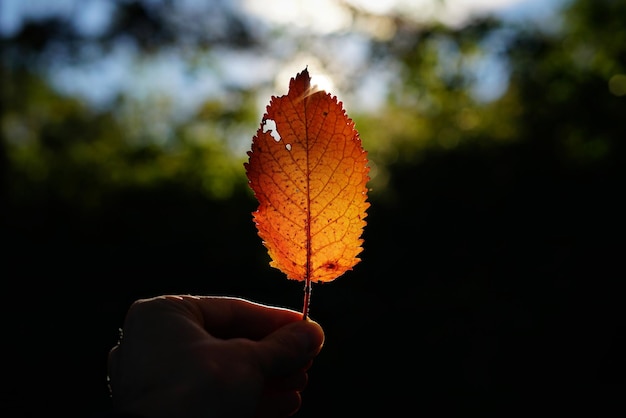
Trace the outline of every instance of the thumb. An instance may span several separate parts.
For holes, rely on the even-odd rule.
[[[261,359],[262,367],[267,377],[272,377],[283,376],[291,374],[306,367],[311,361],[320,351],[324,342],[324,333],[322,327],[316,322],[308,319],[290,323],[278,329],[260,341],[258,346]]]

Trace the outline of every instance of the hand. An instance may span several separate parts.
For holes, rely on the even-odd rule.
[[[296,412],[301,406],[300,393],[307,384],[307,370],[323,345],[324,337],[322,328],[315,322],[302,319],[302,313],[258,304],[242,299],[222,297],[161,296],[135,302],[128,311],[120,343],[112,349],[109,355],[109,377],[113,402],[119,411],[147,418],[158,417],[286,417]]]

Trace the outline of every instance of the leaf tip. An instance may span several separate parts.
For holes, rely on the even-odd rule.
[[[311,78],[308,71],[308,65],[303,70],[290,80],[289,88],[289,92],[294,94],[298,101],[303,100],[317,93],[323,93],[336,100],[336,97],[332,96],[324,90],[320,89],[317,85],[311,85]]]

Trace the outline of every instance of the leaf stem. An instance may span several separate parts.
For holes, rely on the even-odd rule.
[[[309,309],[310,303],[310,297],[312,288],[311,284],[311,280],[307,277],[306,281],[305,282],[304,293],[303,314],[303,320],[306,320],[308,316]]]

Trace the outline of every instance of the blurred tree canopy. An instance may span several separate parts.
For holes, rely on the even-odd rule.
[[[232,86],[226,79],[220,92],[181,116],[176,99],[161,91],[139,94],[123,90],[99,107],[54,88],[54,74],[64,67],[76,67],[95,72],[102,56],[115,61],[115,49],[125,44],[132,50],[134,62],[128,68],[130,80],[142,77],[141,67],[153,65],[156,55],[175,50],[177,54],[164,58],[184,61],[185,71],[223,76],[222,67],[241,63],[222,64],[213,52],[229,50],[274,57],[276,65],[287,65],[292,57],[272,46],[284,42],[288,51],[308,50],[319,58],[323,69],[335,77],[350,105],[360,84],[369,77],[392,77],[386,85],[384,106],[373,110],[348,110],[356,121],[375,167],[372,183],[374,195],[388,189],[388,165],[401,159],[413,164],[425,150],[448,150],[471,144],[489,145],[537,140],[572,163],[588,164],[618,157],[621,136],[611,131],[623,104],[624,78],[624,32],[617,17],[623,10],[619,2],[575,2],[567,7],[559,24],[543,29],[525,24],[504,24],[488,16],[454,29],[435,22],[418,22],[403,13],[377,15],[347,3],[343,4],[352,15],[352,24],[343,32],[313,36],[306,32],[267,27],[226,2],[211,2],[210,14],[201,14],[172,2],[118,1],[108,7],[108,23],[93,34],[80,29],[71,13],[24,21],[18,31],[2,38],[3,110],[2,116],[3,154],[7,163],[4,178],[11,178],[8,189],[12,196],[25,196],[19,191],[45,189],[77,202],[96,202],[98,194],[134,185],[140,187],[170,180],[196,189],[212,198],[227,198],[244,184],[241,164],[245,157],[245,149],[263,110],[258,104],[279,92],[271,90],[267,78],[250,85],[248,80]],[[471,93],[475,84],[491,74],[475,70],[488,54],[495,55],[511,70],[505,94],[486,103]],[[339,49],[348,36],[359,36],[366,50],[362,67],[345,75],[336,69],[337,53],[319,44],[330,44]],[[590,112],[582,111],[583,97],[587,103],[601,102]],[[551,131],[533,132],[533,127]],[[608,122],[598,127],[599,118]],[[575,116],[580,112],[587,122]]]
[[[193,2],[122,0],[101,3],[101,25],[81,26],[79,1],[69,12],[35,14],[1,38],[0,183],[1,236],[5,249],[0,274],[28,296],[34,312],[21,319],[5,315],[9,332],[35,326],[38,334],[24,343],[39,346],[58,341],[59,327],[74,327],[76,311],[90,320],[89,329],[64,338],[73,350],[47,348],[64,362],[75,383],[70,406],[40,375],[55,372],[48,357],[18,364],[2,407],[8,412],[29,409],[32,393],[47,393],[51,403],[81,417],[107,404],[105,359],[129,302],[140,297],[174,292],[232,294],[299,309],[301,287],[271,270],[249,214],[256,207],[241,164],[271,95],[286,93],[288,77],[275,84],[277,72],[286,71],[289,78],[309,63],[330,76],[370,155],[372,180],[363,262],[343,278],[314,290],[312,313],[327,331],[328,344],[313,377],[301,416],[330,416],[330,404],[338,414],[398,408],[399,413],[419,394],[425,398],[416,411],[445,410],[453,417],[490,411],[495,397],[507,410],[523,396],[513,388],[535,385],[555,407],[575,409],[583,401],[610,406],[626,388],[624,325],[617,320],[623,313],[624,202],[626,118],[626,2],[609,0],[567,0],[553,22],[505,21],[494,16],[476,17],[458,26],[420,20],[400,7],[379,14],[348,1],[336,1],[350,23],[336,31],[316,32],[298,22],[271,25],[230,1]],[[367,325],[379,331],[368,352],[360,351],[360,335],[372,333],[357,318],[369,317],[375,315]],[[501,90],[487,98],[478,91],[494,77],[501,77]],[[359,391],[358,402],[340,398],[344,390]],[[419,377],[408,388],[397,370]],[[553,386],[574,389],[562,398],[549,390]],[[21,313],[19,297],[4,308]],[[403,340],[416,334],[417,347]],[[384,343],[389,338],[403,341],[391,347]],[[91,294],[89,301],[69,295]],[[392,382],[395,392],[380,382]]]

